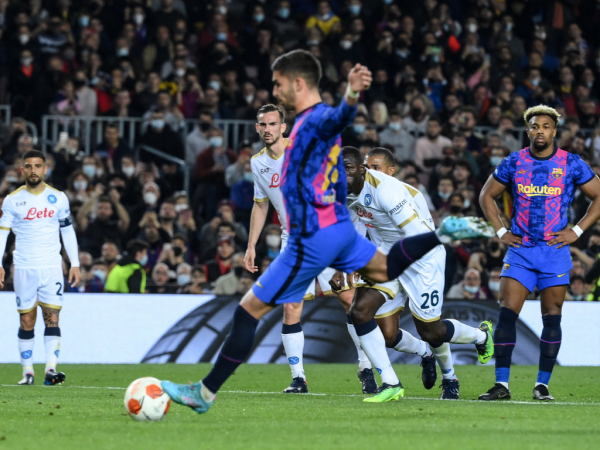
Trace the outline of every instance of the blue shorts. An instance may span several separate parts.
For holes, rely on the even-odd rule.
[[[539,242],[536,246],[530,247],[522,247],[518,248],[510,247],[504,259],[504,265],[501,273],[501,277],[509,277],[518,281],[532,293],[537,285],[539,291],[549,287],[570,284],[570,270],[573,268],[569,247],[568,245],[559,249],[555,246],[549,246],[544,242]]]
[[[255,295],[262,301],[268,304],[297,303],[301,302],[311,282],[328,266],[347,273],[352,272],[364,267],[373,257],[377,250],[376,246],[371,242],[357,233],[352,222],[348,219],[320,230],[307,237],[294,237],[290,236],[286,247],[270,265],[263,275],[257,280],[252,289]]]

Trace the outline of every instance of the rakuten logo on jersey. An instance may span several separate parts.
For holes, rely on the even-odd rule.
[[[30,208],[24,220],[32,220],[44,218],[51,218],[55,216],[56,211],[52,209],[44,208],[44,210],[39,210],[35,208]]]
[[[356,213],[359,217],[367,218],[369,219],[373,219],[373,217],[371,213],[366,210],[363,209],[359,206],[357,206]]]

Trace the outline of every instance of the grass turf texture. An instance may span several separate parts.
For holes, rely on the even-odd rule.
[[[407,398],[384,404],[363,404],[355,365],[306,365],[310,393],[323,395],[288,395],[280,393],[292,381],[288,367],[283,365],[243,365],[224,386],[211,410],[202,416],[174,403],[163,421],[155,423],[138,423],[126,416],[123,404],[124,389],[136,378],[150,376],[179,382],[196,381],[207,373],[209,365],[62,365],[58,367],[68,375],[65,386],[43,387],[43,366],[37,366],[36,386],[6,386],[20,380],[20,366],[4,364],[0,368],[0,450],[41,448],[66,449],[228,449],[397,448],[458,449],[482,448],[483,442],[504,448],[558,449],[597,448],[600,431],[600,393],[597,388],[600,377],[600,368],[582,367],[556,367],[549,389],[559,404],[542,404],[532,402],[532,391],[538,367],[513,366],[511,381],[513,401],[528,403],[489,402],[470,402],[493,385],[494,366],[457,366],[461,387],[461,402],[439,401],[440,389],[436,387],[429,391],[422,387],[419,366],[397,366],[396,370],[405,386]]]

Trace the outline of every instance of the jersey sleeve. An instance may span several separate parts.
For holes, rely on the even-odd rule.
[[[13,225],[14,219],[14,215],[12,211],[12,206],[10,198],[6,197],[0,210],[0,230],[10,231]]]
[[[316,131],[317,136],[323,140],[327,140],[342,133],[346,127],[350,125],[356,116],[357,107],[348,105],[344,98],[338,107],[326,109],[319,119]]]
[[[268,201],[268,197],[259,183],[260,175],[256,166],[252,160],[251,162],[251,166],[254,179],[254,202],[263,202]]]
[[[496,168],[492,174],[495,180],[504,185],[509,185],[511,178],[510,170],[511,166],[511,156],[507,156],[509,157],[504,158],[501,162]]]
[[[573,175],[573,179],[576,185],[584,185],[590,181],[594,178],[595,174],[591,168],[586,162],[582,160],[580,156],[575,154],[570,155],[570,169]]]
[[[72,223],[69,200],[65,194],[61,192],[61,205],[59,209],[57,214],[60,228],[68,227],[72,225]]]
[[[388,216],[399,229],[405,234],[412,233],[422,233],[430,230],[421,221],[417,212],[410,203],[407,197],[406,189],[402,186],[394,187],[384,191],[380,187],[377,191],[377,197],[378,205],[381,209],[385,210]]]

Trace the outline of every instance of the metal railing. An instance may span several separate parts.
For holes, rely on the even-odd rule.
[[[163,152],[155,148],[146,145],[140,144],[135,147],[135,155],[136,161],[139,161],[140,151],[144,151],[164,159],[175,164],[179,165],[183,173],[184,179],[184,189],[191,197],[190,186],[190,168],[188,168],[185,161]]]
[[[81,141],[85,154],[90,154],[102,141],[104,137],[104,128],[109,123],[116,123],[119,128],[121,137],[129,144],[130,148],[134,148],[137,140],[142,133],[143,118],[106,117],[88,116],[76,116],[44,115],[42,119],[42,131],[41,142],[43,151],[49,151],[58,140],[60,132],[67,132],[72,136],[78,137]],[[244,140],[255,136],[255,122],[243,120],[215,120],[215,125],[223,129],[225,145],[235,150],[239,148],[240,143]],[[181,138],[185,141],[186,136],[197,126],[197,119],[187,119],[182,124],[180,131]]]

